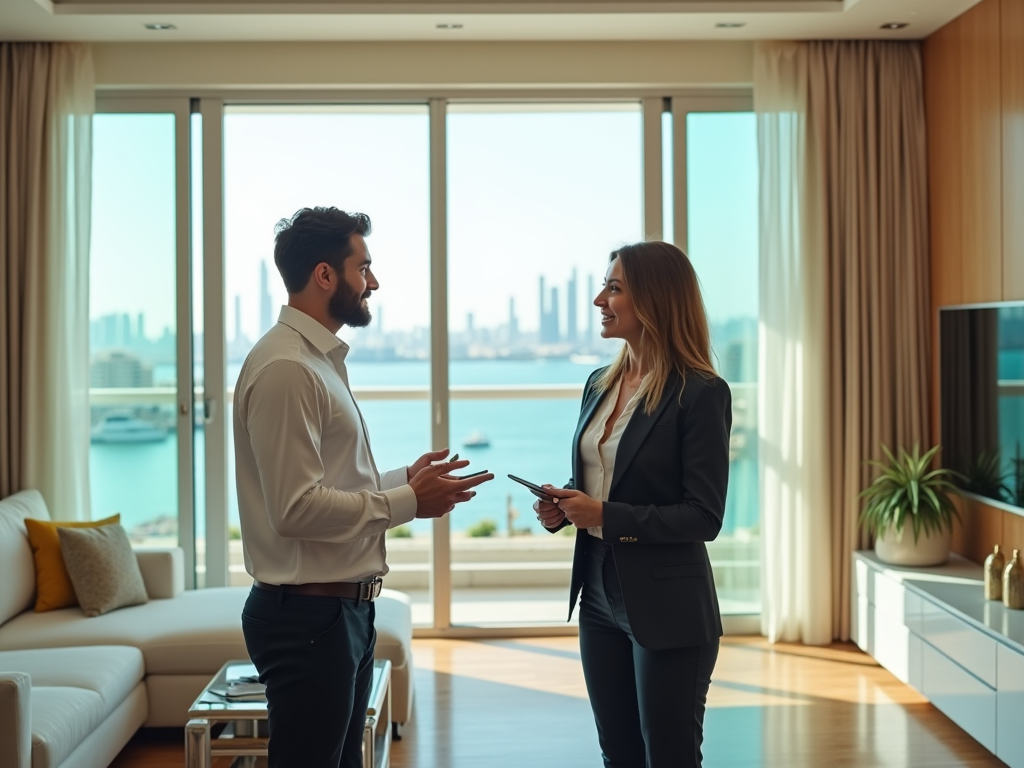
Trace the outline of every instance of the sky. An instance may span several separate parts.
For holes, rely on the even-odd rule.
[[[585,329],[592,296],[586,294],[588,274],[600,285],[611,249],[642,238],[642,125],[638,103],[614,107],[486,109],[461,106],[450,110],[448,121],[449,324],[453,331],[462,330],[471,311],[477,328],[507,322],[509,296],[515,297],[521,331],[538,329],[538,276],[560,289],[563,314],[565,284],[575,267],[579,277],[579,326]],[[243,332],[254,340],[259,330],[260,261],[267,261],[274,307],[286,298],[272,261],[274,225],[303,206],[329,205],[370,214],[374,228],[368,243],[381,289],[372,301],[389,331],[429,324],[429,142],[427,108],[412,106],[374,111],[349,109],[262,112],[247,108],[229,109],[225,117],[225,228],[227,335],[234,337],[234,296],[241,295]],[[91,316],[144,312],[150,337],[174,325],[174,168],[173,115],[98,115],[95,123]],[[688,121],[689,246],[712,322],[757,315],[757,165],[755,117],[748,114],[690,114]]]

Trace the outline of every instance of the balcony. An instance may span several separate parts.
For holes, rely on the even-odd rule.
[[[523,623],[560,625],[565,623],[574,539],[572,534],[525,533],[472,537],[463,530],[453,530],[450,535],[451,618],[453,625],[494,626]],[[723,613],[745,615],[760,613],[760,543],[756,523],[730,529],[708,546]],[[413,622],[420,626],[432,625],[431,571],[432,537],[429,531],[418,531],[410,538],[388,537],[387,544],[390,569],[385,585],[408,593],[413,601]],[[173,430],[168,440],[175,440],[176,391],[172,388],[141,388],[137,389],[95,389],[90,392],[94,414],[114,409],[162,414]],[[514,386],[452,386],[452,401],[579,400],[583,391],[576,385]],[[745,443],[756,430],[756,385],[734,385],[734,458],[747,449]],[[427,387],[357,387],[354,394],[362,403],[427,401],[431,395]],[[148,526],[135,526],[135,541],[139,546],[178,543],[174,516]],[[249,585],[251,581],[243,566],[241,540],[230,538],[226,547],[230,585]],[[198,523],[196,541],[197,574],[203,583],[206,544],[203,525]],[[142,481],[138,494],[152,491],[152,484],[143,478],[119,477],[117,483]],[[237,510],[223,510],[217,517],[236,527]],[[575,407],[566,406],[569,416],[575,421]],[[196,388],[196,402],[202,402],[203,390]],[[163,471],[173,475],[173,465],[164,465]],[[751,489],[740,489],[740,497]]]

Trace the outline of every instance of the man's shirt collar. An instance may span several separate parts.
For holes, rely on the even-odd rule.
[[[324,355],[326,356],[340,347],[340,352],[343,360],[350,348],[328,329],[320,323],[300,310],[287,305],[282,305],[278,321],[296,330]]]

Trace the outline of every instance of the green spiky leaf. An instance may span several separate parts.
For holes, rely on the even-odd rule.
[[[960,519],[951,496],[957,495],[957,483],[962,477],[954,471],[946,468],[930,469],[941,447],[935,446],[922,455],[916,443],[911,454],[901,448],[897,456],[885,445],[880,446],[886,461],[868,460],[866,464],[880,470],[872,481],[860,494],[863,504],[859,523],[870,533],[876,536],[889,530],[901,534],[909,522],[916,543],[923,531],[926,535],[952,528],[954,519]]]

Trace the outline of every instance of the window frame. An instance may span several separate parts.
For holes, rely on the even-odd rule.
[[[279,106],[409,104],[426,105],[429,115],[430,265],[430,388],[355,389],[356,396],[367,399],[430,399],[432,449],[449,445],[449,400],[468,399],[560,397],[574,401],[582,395],[581,387],[452,387],[449,382],[448,339],[447,107],[451,103],[474,102],[534,103],[541,102],[639,102],[643,119],[643,223],[648,238],[663,237],[662,113],[672,112],[672,171],[674,242],[685,251],[687,242],[686,116],[694,112],[752,112],[753,98],[751,88],[677,90],[668,92],[634,89],[399,90],[227,91],[205,89],[159,97],[145,91],[120,91],[112,95],[99,94],[96,112],[174,111],[176,117],[178,231],[178,356],[191,362],[184,370],[178,365],[178,392],[193,392],[204,404],[206,427],[205,444],[206,586],[228,585],[227,423],[224,418],[231,395],[226,386],[227,370],[223,174],[223,115],[225,106],[271,104]],[[472,638],[576,635],[577,626],[525,625],[510,627],[453,626],[451,622],[451,567],[450,522],[447,516],[433,521],[430,574],[433,625],[414,629],[415,636]],[[190,164],[190,112],[202,114],[203,263],[194,265],[203,273],[204,387],[194,387],[192,366],[192,264],[189,196]],[[186,569],[194,586],[196,570],[192,441],[179,441],[179,540],[186,543]],[[760,614],[722,616],[727,635],[760,632]],[[179,417],[193,419],[194,400],[178,397]]]
[[[96,114],[172,114],[175,119],[174,162],[175,170],[175,259],[176,385],[175,392],[169,395],[169,402],[175,402],[180,434],[193,434],[194,412],[194,398],[192,292],[190,129],[191,108],[188,98],[118,95],[99,95],[96,101]],[[177,502],[178,544],[184,551],[185,585],[189,590],[196,587],[197,557],[195,542],[194,465],[194,440],[177,440]]]

